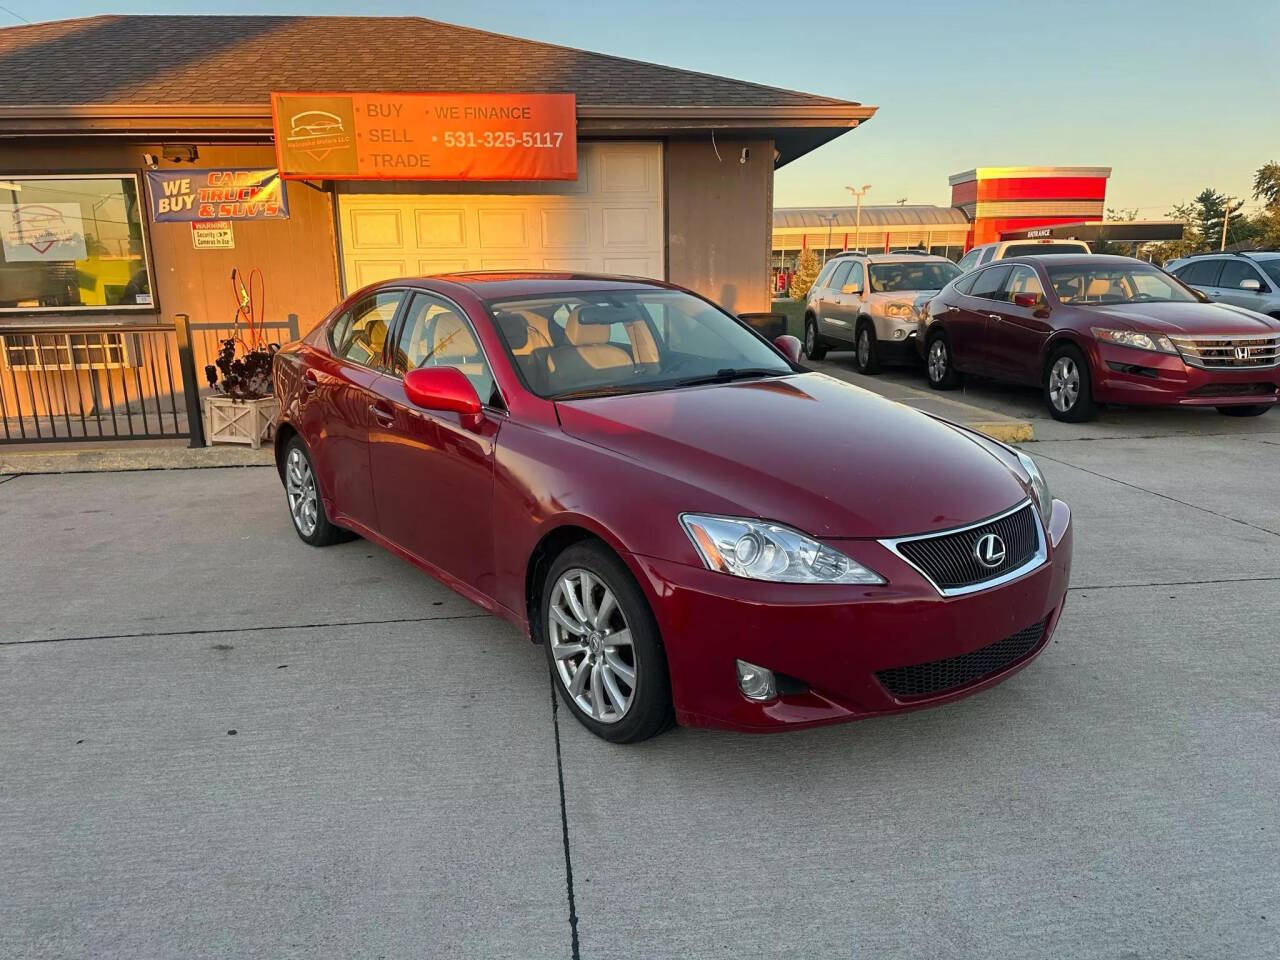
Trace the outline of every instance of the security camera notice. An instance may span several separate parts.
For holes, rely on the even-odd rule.
[[[272,93],[272,102],[277,158],[282,177],[291,179],[410,180],[573,180],[577,178],[576,101],[572,94],[326,94]]]

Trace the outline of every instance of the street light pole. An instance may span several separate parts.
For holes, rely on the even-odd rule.
[[[826,244],[824,248],[823,263],[826,263],[831,245],[832,229],[834,221],[838,215],[834,213],[818,214],[821,220],[822,219],[828,224],[828,232]]]
[[[1227,235],[1228,224],[1232,203],[1235,202],[1233,198],[1228,197],[1225,202],[1222,232],[1220,247],[1220,252],[1225,251],[1225,247]]]
[[[860,250],[862,249],[860,234],[860,219],[862,200],[863,195],[870,189],[871,185],[867,184],[858,189],[846,185],[846,189],[856,197],[856,208],[855,247]]]

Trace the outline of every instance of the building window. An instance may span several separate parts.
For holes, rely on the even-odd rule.
[[[0,172],[0,311],[153,310],[152,287],[145,247],[138,179],[132,175],[7,176]]]

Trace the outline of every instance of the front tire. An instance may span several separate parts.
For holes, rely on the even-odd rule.
[[[1259,405],[1249,405],[1221,406],[1216,408],[1220,414],[1232,417],[1249,417],[1258,416],[1266,413],[1272,408],[1273,404],[1261,404]]]
[[[1060,421],[1078,423],[1094,419],[1097,409],[1092,397],[1090,372],[1087,360],[1082,352],[1074,345],[1065,345],[1055,350],[1047,363],[1044,382],[1044,396],[1051,416]]]
[[[624,563],[601,543],[587,542],[570,546],[553,562],[544,583],[539,613],[552,681],[563,703],[586,728],[599,737],[615,743],[633,743],[653,737],[671,725],[674,717],[667,663],[654,616],[642,592]]]
[[[948,338],[944,332],[938,331],[929,338],[925,356],[926,374],[930,387],[936,390],[952,390],[960,385],[960,376],[954,365]]]
[[[289,442],[285,449],[283,477],[287,502],[295,531],[302,540],[312,546],[321,547],[352,539],[354,535],[330,522],[326,513],[310,455],[302,439],[296,435]]]
[[[855,365],[859,372],[868,375],[874,375],[880,371],[881,367],[878,355],[878,343],[873,325],[870,321],[864,319],[858,326],[857,330],[855,348]]]
[[[805,328],[804,351],[805,357],[811,361],[818,362],[825,358],[827,350],[818,332],[816,320],[811,314],[805,317]]]

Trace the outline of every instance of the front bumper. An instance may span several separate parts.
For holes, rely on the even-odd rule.
[[[668,659],[677,718],[684,725],[763,731],[817,725],[927,707],[958,699],[1001,682],[1033,659],[1049,641],[1062,610],[1070,573],[1072,542],[1070,509],[1056,500],[1046,562],[1017,580],[960,597],[943,598],[917,571],[875,541],[831,541],[851,556],[883,574],[889,583],[878,587],[772,584],[735,578],[689,565],[637,556],[632,558],[657,617]],[[877,672],[957,657],[989,646],[1044,620],[1044,634],[1029,652],[995,671],[935,695],[895,698],[876,677]],[[770,703],[751,702],[738,691],[735,667],[737,658],[759,665],[799,682],[798,692],[784,693]]]
[[[1276,403],[1280,396],[1280,367],[1206,369],[1189,365],[1180,356],[1094,342],[1091,351],[1094,398],[1096,402],[1141,405],[1196,406],[1221,406]]]

